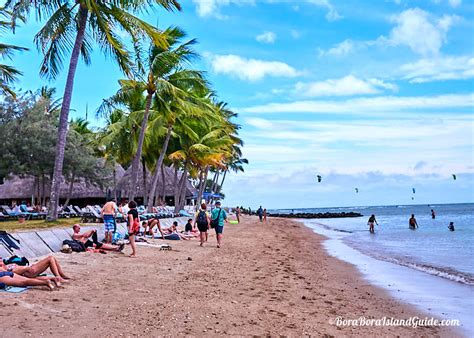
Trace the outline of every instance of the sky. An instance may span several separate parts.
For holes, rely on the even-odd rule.
[[[199,42],[195,49],[202,55],[195,68],[204,70],[220,98],[239,114],[236,122],[241,125],[240,135],[244,141],[243,154],[250,162],[243,173],[227,175],[224,187],[226,206],[285,208],[371,205],[454,203],[474,202],[474,126],[473,115],[474,93],[474,3],[464,0],[428,0],[424,1],[392,0],[368,1],[312,0],[181,0],[183,11],[171,13],[159,10],[142,17],[161,28],[178,25]],[[103,99],[112,95],[118,88],[117,80],[123,77],[116,65],[95,49],[91,66],[80,64],[76,76],[71,117],[87,117],[93,125],[99,126],[103,123],[93,115]],[[57,88],[59,97],[63,91],[66,71],[53,83],[39,77],[40,54],[33,43],[33,36],[41,26],[32,20],[17,29],[15,35],[3,34],[2,40],[27,47],[31,50],[15,55],[14,63],[24,74],[18,84],[18,88],[34,90],[46,84]],[[323,176],[319,184],[316,175]]]

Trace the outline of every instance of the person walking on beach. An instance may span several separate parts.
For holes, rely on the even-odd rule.
[[[374,225],[377,224],[378,226],[378,223],[377,222],[374,214],[372,214],[369,218],[368,220],[369,230],[370,233],[375,233],[374,229]]]
[[[128,231],[130,244],[132,249],[132,253],[129,257],[136,257],[136,249],[135,236],[138,234],[140,226],[139,220],[139,216],[138,212],[136,208],[137,207],[136,202],[132,200],[128,204],[129,209],[130,209],[127,214]]]
[[[262,222],[263,218],[263,210],[261,205],[257,211],[257,213],[259,217],[260,222]]]
[[[208,213],[206,211],[207,207],[205,203],[202,203],[201,206],[200,210],[196,213],[195,218],[195,222],[194,226],[195,228],[197,224],[197,227],[200,233],[200,246],[202,247],[205,241],[206,243],[208,239],[208,232],[210,222]]]
[[[237,221],[239,224],[240,222],[240,208],[237,206],[235,210]]]
[[[116,232],[116,227],[115,218],[117,211],[118,208],[116,204],[114,199],[109,199],[109,200],[103,207],[101,211],[101,216],[103,217],[105,232],[105,243],[112,243],[112,241],[113,233]]]
[[[222,240],[223,229],[224,227],[224,222],[227,222],[227,216],[225,210],[222,209],[220,201],[216,201],[215,207],[211,214],[211,218],[212,222],[217,223],[214,228],[215,228],[216,235],[217,239],[217,248],[220,248]]]
[[[432,209],[431,210],[431,215],[432,219],[435,219],[436,217],[435,211]]]
[[[267,209],[264,209],[263,212],[263,220],[265,224],[267,221]]]
[[[418,225],[414,214],[411,214],[411,218],[409,220],[409,228],[412,230],[416,230],[414,229],[418,228]]]

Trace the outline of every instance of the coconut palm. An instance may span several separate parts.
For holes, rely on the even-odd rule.
[[[14,15],[28,14],[32,11],[36,13],[39,20],[47,18],[46,23],[36,35],[34,39],[38,47],[42,50],[44,57],[41,65],[40,74],[54,79],[58,76],[63,64],[65,54],[72,48],[60,117],[54,171],[51,190],[50,205],[48,219],[57,220],[57,213],[60,183],[62,173],[69,112],[72,95],[74,79],[79,58],[81,55],[86,64],[90,64],[93,42],[97,43],[103,52],[114,59],[124,73],[131,75],[133,66],[133,60],[125,44],[119,36],[121,30],[131,37],[136,52],[140,51],[140,41],[150,37],[154,44],[166,48],[167,44],[163,34],[157,29],[132,14],[147,9],[156,4],[168,10],[180,9],[179,3],[175,0],[123,0],[119,1],[75,0],[66,1],[52,0],[7,0],[5,7],[13,10]]]
[[[12,66],[1,63],[0,66],[0,95],[9,95],[15,97],[17,96],[11,86],[17,79],[22,73],[18,70]],[[26,48],[9,44],[0,43],[0,57],[3,59],[11,59],[15,51],[24,51],[28,49]],[[12,29],[14,27],[14,23],[11,19],[11,14],[7,11],[1,8],[0,9],[0,30]]]

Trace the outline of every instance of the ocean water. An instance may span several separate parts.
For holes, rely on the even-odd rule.
[[[445,205],[417,205],[358,207],[340,208],[304,209],[295,209],[294,212],[333,212],[352,211],[362,213],[364,217],[352,218],[324,219],[309,220],[305,222],[312,227],[322,227],[333,232],[342,232],[346,234],[342,239],[344,243],[366,255],[428,273],[443,278],[474,286],[474,204],[447,204]],[[370,214],[375,214],[378,223],[375,227],[375,234],[369,234],[367,223]],[[408,220],[411,214],[415,214],[419,227],[416,231],[408,230]],[[455,228],[454,232],[449,231],[447,227],[450,221],[454,222]],[[431,219],[431,208],[436,212],[436,219]],[[290,209],[272,211],[288,213]]]
[[[389,291],[393,296],[413,305],[438,318],[457,319],[461,322],[460,331],[468,336],[474,336],[474,204],[447,204],[445,205],[416,205],[299,209],[294,209],[294,212],[333,212],[352,211],[362,213],[364,217],[352,218],[322,219],[305,219],[304,224],[328,238],[324,246],[330,254],[355,265],[370,282]],[[375,225],[375,234],[369,233],[367,222],[370,214],[375,214],[379,226]],[[418,230],[409,230],[408,219],[414,213],[419,226]],[[455,232],[449,231],[447,227],[450,222],[454,222]],[[269,212],[290,213],[292,209],[283,209]],[[436,211],[436,219],[431,219],[431,209]]]

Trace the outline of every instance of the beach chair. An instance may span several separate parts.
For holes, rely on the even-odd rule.
[[[5,205],[1,205],[0,208],[2,211],[12,218],[16,218],[17,219],[21,217],[28,219],[30,218],[30,215],[28,213],[20,212],[14,212],[9,206]]]
[[[77,217],[79,216],[76,211],[71,207],[73,206],[64,206],[63,210],[68,213],[72,217]]]
[[[73,209],[74,210],[78,213],[78,215],[82,216],[83,212],[84,214],[84,209],[83,211],[80,207],[76,206],[71,206]]]
[[[103,222],[103,219],[101,215],[100,214],[101,211],[97,211],[96,206],[90,206],[89,205],[88,210],[95,218],[95,221],[99,223]]]

